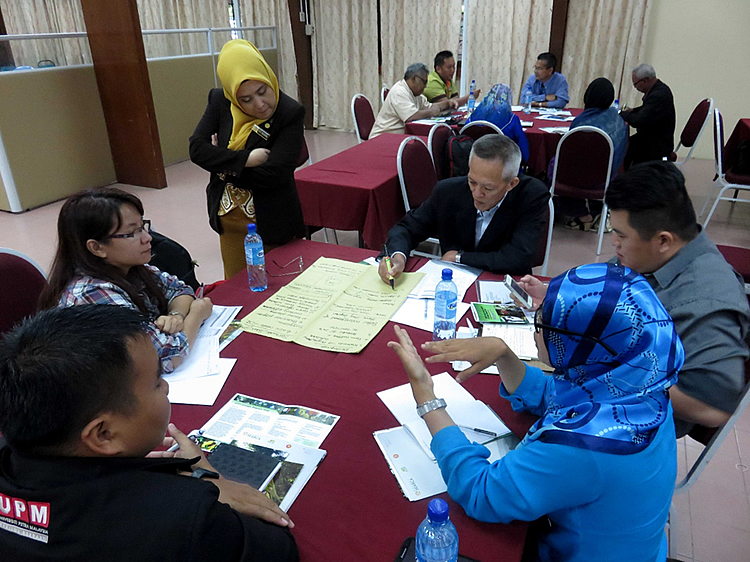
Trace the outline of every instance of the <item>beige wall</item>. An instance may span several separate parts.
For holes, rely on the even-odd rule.
[[[695,105],[702,99],[710,96],[723,114],[727,138],[739,118],[750,116],[748,97],[750,93],[750,72],[746,61],[750,48],[750,0],[657,0],[653,4],[644,61],[653,65],[659,78],[669,85],[674,95],[677,115],[675,142],[679,141],[679,135]],[[698,143],[695,154],[700,158],[713,158],[713,135],[708,127]]]

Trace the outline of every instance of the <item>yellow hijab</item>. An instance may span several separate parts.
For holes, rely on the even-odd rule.
[[[279,97],[279,89],[276,75],[255,46],[246,40],[236,39],[228,42],[224,45],[220,53],[217,66],[217,74],[222,83],[225,97],[231,102],[231,111],[233,119],[233,128],[228,147],[233,150],[239,150],[243,149],[254,126],[265,121],[262,119],[257,119],[248,115],[241,109],[236,97],[236,93],[242,83],[247,80],[256,80],[264,83],[270,87],[275,93],[277,104]]]

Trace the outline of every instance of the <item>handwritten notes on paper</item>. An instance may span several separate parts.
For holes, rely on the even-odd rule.
[[[404,301],[422,277],[419,273],[403,273],[396,282],[395,291],[381,281],[375,268],[362,264],[321,257],[293,281],[282,288],[242,320],[241,325],[245,331],[322,350],[349,353],[358,353],[373,339]]]

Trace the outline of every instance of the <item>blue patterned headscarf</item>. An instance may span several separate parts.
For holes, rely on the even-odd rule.
[[[677,374],[684,361],[684,350],[671,318],[646,280],[635,272],[622,266],[604,263],[585,265],[573,269],[551,280],[543,305],[541,322],[548,326],[582,334],[590,337],[565,335],[543,328],[544,339],[554,371],[554,382],[548,395],[546,412],[529,431],[526,442],[537,440],[616,454],[631,454],[643,450],[653,439],[659,426],[670,416],[667,389],[677,381]],[[591,337],[597,338],[617,352],[613,355]]]
[[[495,84],[481,102],[472,113],[466,123],[481,120],[488,121],[498,126],[501,130],[508,125],[513,117],[512,108],[512,91],[508,85],[504,84]]]

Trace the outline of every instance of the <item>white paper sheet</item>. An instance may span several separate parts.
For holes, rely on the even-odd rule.
[[[409,296],[415,298],[434,298],[434,292],[436,285],[442,280],[442,270],[449,267],[453,272],[453,282],[457,285],[458,299],[459,302],[463,300],[466,292],[471,285],[477,278],[482,271],[450,262],[433,259],[422,266],[418,271],[424,274],[423,278],[420,282],[412,291]]]
[[[171,384],[173,382],[203,377],[215,374],[219,372],[219,347],[218,336],[211,336],[207,337],[198,337],[190,347],[188,356],[172,373],[164,374],[163,378]]]
[[[434,307],[435,303],[434,299],[428,299],[408,298],[390,320],[402,326],[409,326],[430,332],[432,332],[434,327]],[[457,302],[457,309],[456,318],[458,322],[470,308],[470,303]]]
[[[198,333],[198,337],[214,336],[219,337],[231,322],[237,315],[243,306],[228,306],[214,305],[210,316],[202,324]]]
[[[563,126],[564,127],[540,127],[540,130],[550,133],[563,135],[567,132],[568,132],[570,127],[568,125],[567,127]]]
[[[169,382],[170,385],[168,397],[171,403],[203,405],[212,406],[222,389],[237,359],[220,358],[218,361],[219,368],[219,372],[213,375],[184,380]]]

